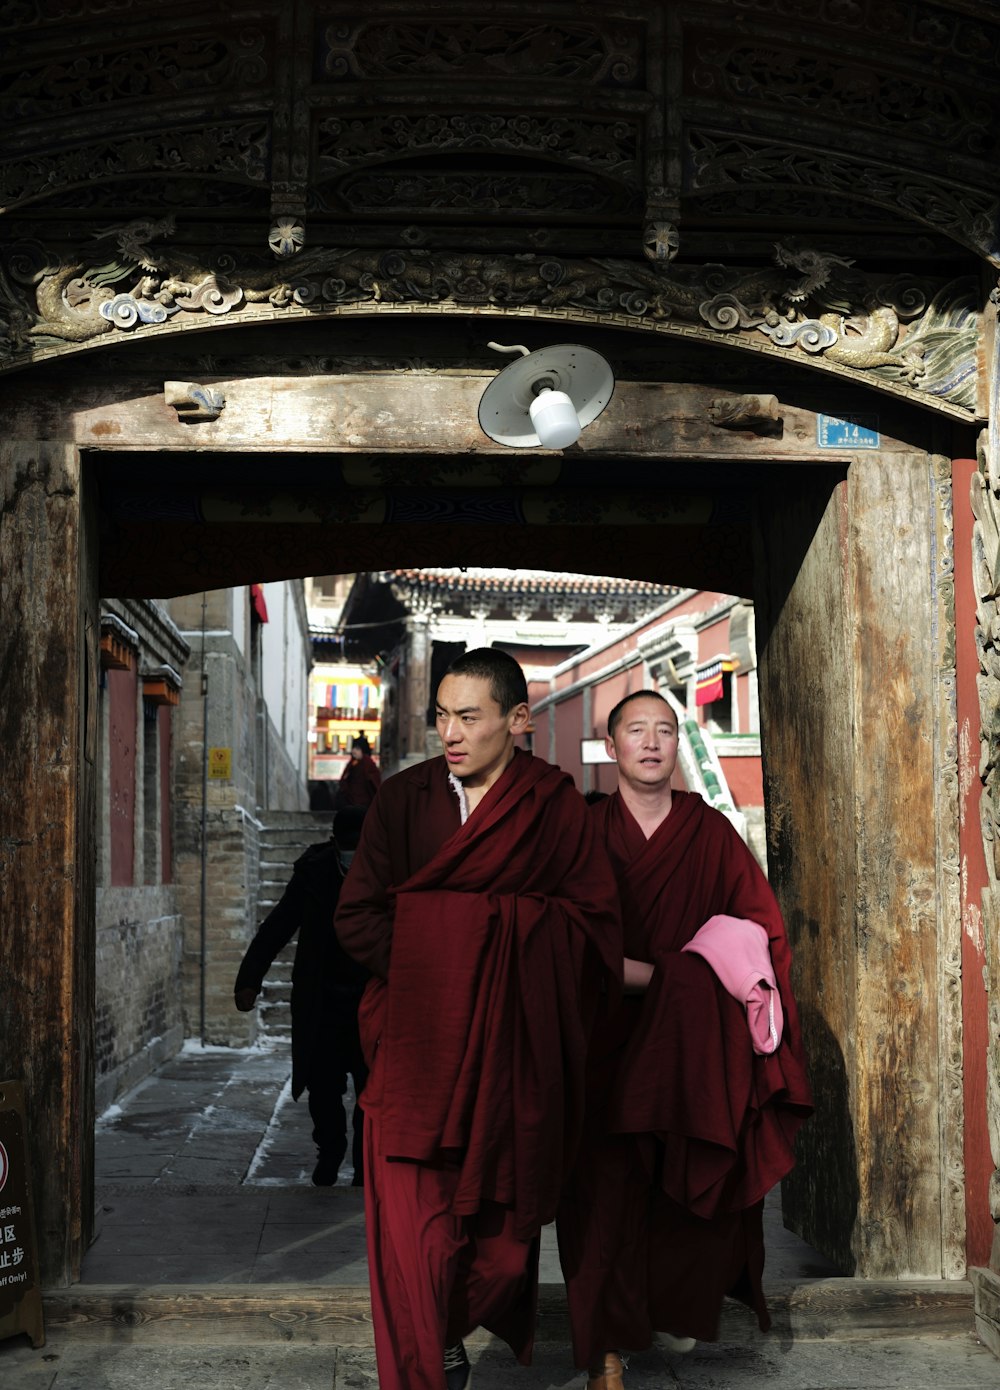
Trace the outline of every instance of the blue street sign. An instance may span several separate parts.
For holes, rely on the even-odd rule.
[[[817,443],[820,448],[852,449],[878,449],[880,442],[877,416],[855,416],[839,417],[820,415],[817,421]]]

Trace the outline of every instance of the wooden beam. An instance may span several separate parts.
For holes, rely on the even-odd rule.
[[[217,419],[185,420],[165,400],[162,382],[111,381],[95,401],[93,391],[71,384],[59,392],[22,381],[0,385],[7,438],[29,440],[39,436],[71,440],[82,448],[103,452],[217,451],[270,452],[278,449],[344,455],[474,456],[483,460],[527,460],[570,468],[575,459],[696,459],[707,474],[715,461],[847,464],[859,454],[849,447],[823,448],[818,443],[816,413],[778,401],[780,420],[777,430],[731,429],[713,420],[721,394],[717,388],[664,382],[619,381],[607,409],[585,430],[578,443],[560,454],[534,449],[514,450],[489,440],[478,424],[478,405],[490,375],[389,372],[315,377],[254,377],[202,383],[223,390],[226,404]],[[887,435],[883,439],[884,452],[898,452],[908,447]]]
[[[5,1002],[0,1012],[0,1053],[11,1076],[24,1082],[42,1280],[45,1285],[68,1283],[77,1273],[92,1227],[94,1087],[93,1082],[94,971],[95,967],[93,814],[98,623],[92,511],[82,505],[79,453],[72,445],[0,442],[0,568],[4,577],[0,637],[2,774],[0,778],[0,865],[3,883],[0,971]]]

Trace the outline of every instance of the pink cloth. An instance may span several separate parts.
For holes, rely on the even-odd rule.
[[[723,914],[717,914],[709,918],[681,950],[699,953],[708,963],[725,989],[745,1007],[754,1051],[762,1055],[773,1053],[780,1043],[783,1029],[783,1012],[775,975],[770,956],[767,930],[759,923]]]

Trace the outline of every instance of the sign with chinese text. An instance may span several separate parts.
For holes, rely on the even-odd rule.
[[[208,778],[215,780],[230,780],[232,773],[232,750],[228,747],[209,747],[208,752]]]
[[[22,1084],[0,1080],[0,1340],[23,1332],[29,1336],[34,1347],[43,1346],[45,1338],[27,1158],[26,1130]]]
[[[820,414],[817,419],[817,443],[820,448],[857,450],[862,449],[877,449],[880,444],[877,417],[857,415],[837,417]]]

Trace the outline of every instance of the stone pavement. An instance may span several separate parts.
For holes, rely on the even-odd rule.
[[[314,1155],[307,1107],[289,1099],[289,1050],[281,1045],[243,1052],[188,1048],[101,1119],[96,1138],[97,1238],[85,1257],[80,1284],[45,1293],[47,1344],[34,1350],[23,1336],[0,1344],[0,1387],[4,1390],[367,1390],[377,1385],[370,1333],[362,1197],[345,1168],[337,1188],[315,1189],[309,1181]],[[770,1390],[959,1390],[1000,1385],[1000,1363],[975,1338],[968,1284],[886,1285],[843,1279],[816,1253],[782,1228],[776,1204],[768,1205],[768,1291],[775,1327],[764,1337],[744,1308],[728,1304],[719,1341],[681,1357],[657,1349],[634,1357],[626,1378],[628,1389],[747,1390],[766,1381]],[[475,1390],[581,1390],[585,1382],[569,1358],[564,1296],[551,1229],[544,1233],[538,1343],[533,1367],[517,1368],[506,1348],[481,1332],[469,1341]]]

